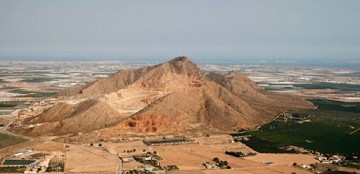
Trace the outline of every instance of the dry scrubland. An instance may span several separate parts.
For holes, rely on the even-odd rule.
[[[291,166],[295,162],[299,164],[309,164],[317,162],[312,155],[282,154],[258,154],[252,157],[240,158],[235,157],[224,154],[225,150],[238,151],[246,153],[255,151],[253,151],[241,143],[232,143],[230,136],[224,135],[213,135],[215,136],[195,138],[194,139],[196,143],[192,144],[158,146],[146,146],[141,141],[137,141],[124,143],[103,143],[103,146],[107,148],[109,152],[116,153],[122,157],[129,157],[138,154],[142,154],[143,150],[153,152],[151,151],[156,151],[159,156],[164,159],[159,161],[162,166],[173,165],[178,166],[181,171],[174,171],[168,173],[189,173],[193,174],[202,173],[245,173],[253,174],[268,173],[290,173],[294,172],[299,173],[310,173],[295,167]],[[213,161],[211,160],[216,157],[227,161],[232,168],[233,169],[213,170],[204,170],[203,163]],[[130,163],[124,163],[124,170],[130,170],[142,165],[137,162],[132,162]],[[137,151],[130,153],[122,153],[125,151],[135,149]],[[264,164],[267,162],[272,162],[272,164]]]
[[[263,90],[247,77],[237,72],[230,72],[222,75],[205,72],[190,60],[185,57],[179,57],[162,64],[135,69],[122,70],[108,77],[90,82],[84,85],[77,85],[60,92],[55,101],[40,103],[32,110],[22,113],[21,119],[16,121],[10,128],[15,132],[41,138],[36,138],[8,149],[0,149],[0,155],[10,154],[28,148],[32,148],[44,151],[57,151],[65,149],[65,173],[116,173],[118,169],[118,156],[127,157],[148,151],[156,153],[164,159],[159,161],[162,166],[175,165],[181,169],[180,173],[284,173],[306,173],[306,171],[293,167],[292,163],[303,164],[315,163],[313,156],[307,155],[259,154],[253,157],[239,158],[227,155],[224,151],[239,151],[246,153],[254,151],[240,143],[233,143],[231,137],[227,135],[214,135],[215,132],[225,134],[235,130],[253,128],[269,121],[280,112],[291,109],[302,108],[313,108],[312,104],[300,98],[281,94],[272,94]],[[146,146],[140,139],[124,142],[126,135],[134,135],[138,137],[146,137],[150,135],[171,135],[180,134],[190,136],[190,132],[200,135],[212,134],[208,137],[193,136],[194,144],[154,146]],[[227,161],[233,169],[217,170],[204,170],[203,163],[212,161],[216,157]],[[141,165],[138,161],[124,164],[124,170],[131,170]],[[57,144],[44,136],[56,136],[58,141],[64,141]],[[135,148],[135,152],[125,152]],[[73,142],[79,144],[63,144]]]
[[[116,173],[116,172],[118,168],[118,159],[116,155],[113,155],[103,151],[104,150],[89,147],[80,145],[69,145],[69,148],[67,148],[66,153],[65,169],[65,173]]]
[[[273,173],[289,173],[296,172],[297,174],[308,173],[307,171],[291,166],[295,162],[298,164],[309,164],[317,162],[312,155],[286,154],[264,154],[258,153],[257,155],[243,158],[238,158],[224,154],[225,150],[234,151],[240,151],[244,153],[255,152],[241,143],[233,143],[230,135],[210,135],[210,137],[192,137],[195,143],[191,144],[154,146],[147,146],[141,140],[122,142],[118,143],[104,142],[93,143],[93,147],[88,144],[68,144],[60,143],[44,140],[29,141],[7,150],[2,148],[0,151],[0,156],[13,153],[30,147],[39,151],[62,151],[67,144],[65,157],[65,173],[115,173],[118,169],[118,156],[123,157],[129,157],[138,154],[142,154],[144,150],[152,152],[156,151],[159,156],[164,159],[159,161],[162,166],[171,165],[175,165],[179,167],[181,171],[173,172],[168,173],[188,173],[195,174],[199,173],[206,174],[223,174],[231,173],[250,174]],[[233,169],[213,170],[204,170],[202,163],[209,162],[216,157],[227,161]],[[143,165],[135,161],[130,163],[124,163],[123,170],[131,170]],[[126,151],[135,149],[135,152],[127,153]],[[272,164],[265,164],[270,162]]]
[[[299,108],[312,108],[312,104],[300,98],[279,94],[271,94],[266,92],[245,76],[237,72],[230,72],[224,75],[210,73],[203,71],[194,63],[186,57],[178,57],[170,61],[154,66],[148,66],[136,69],[121,70],[107,78],[96,80],[85,85],[78,85],[64,90],[58,94],[59,102],[35,117],[31,117],[19,122],[14,131],[23,134],[34,136],[75,134],[79,132],[90,132],[96,130],[103,129],[102,133],[110,137],[123,133],[173,133],[197,131],[206,132],[211,131],[224,132],[233,131],[240,128],[253,128],[270,120],[280,112],[290,109]]]

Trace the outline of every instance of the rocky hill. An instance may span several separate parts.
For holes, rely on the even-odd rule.
[[[225,75],[214,74],[201,71],[192,61],[185,57],[178,57],[162,64],[135,69],[122,70],[109,77],[89,83],[83,86],[79,85],[65,90],[59,93],[64,102],[56,105],[37,116],[24,121],[24,125],[31,125],[29,129],[22,129],[24,134],[35,135],[54,135],[71,134],[81,132],[88,132],[101,129],[101,133],[109,136],[128,133],[162,133],[200,131],[230,131],[241,128],[246,129],[253,128],[270,120],[280,112],[291,109],[312,107],[311,103],[294,96],[267,93],[260,88],[251,80],[238,72],[230,72]]]

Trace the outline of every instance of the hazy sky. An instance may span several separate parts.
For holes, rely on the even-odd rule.
[[[202,58],[210,57],[261,58],[360,58],[360,0],[301,0],[297,1],[285,0],[150,0],[139,1],[135,0],[122,1],[118,0],[75,0],[35,0],[29,1],[7,0],[0,0],[0,58],[30,57],[55,58],[104,58],[145,56],[154,57],[173,57],[179,55]]]

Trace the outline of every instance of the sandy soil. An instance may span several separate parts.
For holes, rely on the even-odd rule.
[[[138,162],[132,162],[128,163],[123,163],[123,170],[126,171],[132,170],[142,166],[142,164]]]
[[[318,162],[314,157],[316,157],[312,155],[296,154],[279,154],[261,153],[263,154],[258,154],[254,156],[248,157],[245,158],[245,159],[256,162],[260,163],[264,163],[271,162],[275,165],[286,165],[290,166],[294,163],[297,163],[298,165],[303,164],[312,164]]]
[[[139,89],[121,89],[120,91],[114,92],[110,94],[106,94],[103,98],[103,101],[107,102],[109,104],[114,108],[120,113],[122,117],[126,117],[131,115],[139,111],[144,108],[150,103],[163,96],[162,92],[158,91],[147,90]]]
[[[274,173],[290,173],[295,172],[298,174],[305,174],[309,172],[292,166],[293,162],[300,164],[308,164],[317,162],[312,155],[283,154],[258,154],[255,156],[243,158],[238,158],[224,154],[225,150],[238,151],[246,153],[253,151],[241,143],[232,143],[230,137],[226,135],[213,135],[209,137],[194,138],[195,144],[174,145],[160,146],[146,146],[140,141],[136,141],[124,143],[105,143],[104,145],[110,152],[115,153],[122,157],[128,157],[137,154],[143,153],[143,150],[150,151],[155,151],[164,159],[159,161],[162,166],[171,165],[175,165],[179,167],[181,171],[174,171],[168,173],[180,173],[199,174],[203,173],[206,174],[225,173],[233,174],[231,173],[251,174]],[[227,161],[232,168],[231,170],[204,170],[202,163],[209,162],[216,157]],[[129,170],[133,169],[140,165],[140,164],[136,162],[124,163],[124,169]],[[135,149],[137,150],[135,152],[127,153],[123,151]],[[265,162],[274,162],[271,164],[265,164]]]
[[[0,116],[0,124],[4,124],[5,125],[9,123],[10,121],[7,119],[1,118]]]
[[[41,144],[38,144],[33,146],[33,149],[37,151],[63,151],[64,149],[64,145],[63,143],[59,143],[51,141],[46,142]]]
[[[215,145],[193,144],[189,144],[187,145],[160,146],[153,147],[154,149],[160,156],[164,158],[164,160],[160,161],[160,165],[176,165],[182,170],[199,170],[203,169],[202,163],[213,161],[211,160],[216,157],[222,159],[220,160],[225,160],[229,162],[229,165],[235,168],[239,168],[247,166],[261,166],[262,164],[255,162],[234,157],[224,154],[225,149],[236,149],[246,151],[241,144],[219,144]]]
[[[133,141],[135,142],[117,143],[104,143],[104,146],[107,147],[110,152],[114,152],[119,155],[119,156],[124,157],[130,156],[135,154],[139,154],[143,152],[143,150],[150,151],[154,150],[153,149],[152,147],[147,146],[141,141]],[[124,151],[132,150],[135,149],[137,150],[133,153],[124,153]]]
[[[1,148],[0,151],[0,158],[4,157],[8,155],[10,155],[28,148],[34,146],[32,145],[38,144],[38,142],[30,141],[26,141],[26,142],[14,145],[9,147]]]
[[[203,171],[193,170],[195,171],[190,170],[188,171],[170,171],[166,173],[171,174],[204,174],[204,172]]]
[[[268,166],[266,167],[251,167],[238,169],[222,170],[209,170],[203,171],[203,173],[208,174],[252,174],[290,174],[294,172],[297,174],[311,174],[311,172],[310,172],[293,167],[287,166]]]
[[[102,150],[101,149],[93,148],[81,145],[68,145],[71,146],[67,149],[66,154],[65,173],[117,173],[118,167],[118,159],[116,156]]]
[[[156,151],[159,156],[164,159],[159,161],[162,166],[175,165],[179,167],[181,171],[168,172],[174,174],[178,173],[193,174],[230,174],[237,173],[242,174],[285,173],[289,173],[305,174],[310,172],[291,166],[295,162],[298,164],[309,164],[317,162],[312,155],[292,154],[258,154],[254,156],[242,158],[235,157],[224,154],[225,150],[236,151],[240,151],[244,153],[253,152],[251,149],[240,143],[233,143],[228,135],[212,135],[209,137],[192,138],[195,140],[195,144],[172,145],[162,146],[146,146],[141,140],[137,140],[120,143],[114,143],[102,142],[100,148],[96,142],[92,148],[88,144],[82,145],[77,145],[69,144],[65,154],[65,173],[116,173],[118,169],[118,156],[123,157],[129,157],[138,154],[142,154],[144,150],[148,152]],[[19,145],[7,150],[0,148],[0,156],[6,154],[13,153],[30,147],[38,151],[62,151],[64,148],[64,144],[45,140],[43,141],[32,141]],[[205,170],[201,164],[212,161],[216,156],[221,160],[226,160],[233,169],[215,170]],[[142,165],[137,162],[123,163],[123,169],[126,171],[134,169]],[[129,153],[125,151],[131,151],[135,148],[135,152]],[[270,164],[264,164],[268,162],[273,162]]]

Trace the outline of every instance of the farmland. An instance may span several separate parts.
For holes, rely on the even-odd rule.
[[[54,80],[51,78],[45,78],[35,77],[37,78],[32,78],[23,80],[20,82],[33,83],[37,83],[48,82]]]
[[[57,93],[53,92],[48,92],[50,93],[34,93],[21,96],[19,97],[25,97],[38,98],[42,98],[51,97],[55,95]]]
[[[341,83],[336,83],[320,82],[321,83],[305,84],[297,84],[293,85],[296,87],[300,87],[306,89],[331,89],[343,91],[357,91],[360,87],[360,85],[351,84]]]
[[[321,99],[311,99],[313,100],[308,100],[318,107],[319,110],[332,110],[346,112],[351,112],[360,113],[360,102],[344,102],[336,101]]]
[[[291,113],[302,116],[306,122],[291,119],[284,116],[280,116],[273,121],[263,126],[258,130],[248,131],[243,134],[251,135],[250,140],[242,142],[259,152],[274,152],[278,153],[289,152],[282,149],[282,147],[293,146],[302,147],[306,149],[313,150],[323,153],[335,154],[339,153],[345,155],[354,153],[359,154],[360,152],[360,132],[358,131],[360,127],[360,113],[355,108],[341,107],[345,103],[339,102],[331,102],[324,104],[327,101],[319,100],[315,100],[314,104],[319,104],[317,110],[310,110],[298,111]],[[358,106],[358,102],[350,105]],[[329,108],[329,110],[323,109],[325,108]]]

